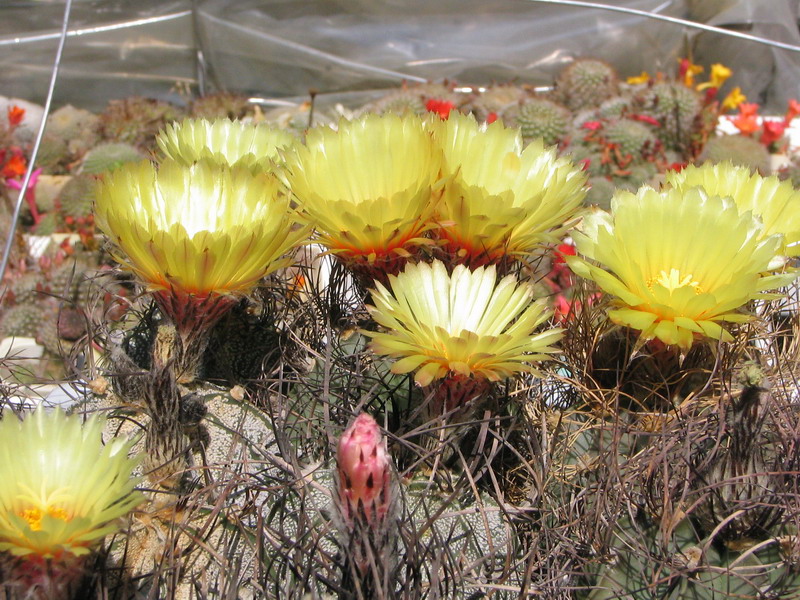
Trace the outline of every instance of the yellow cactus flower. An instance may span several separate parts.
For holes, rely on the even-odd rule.
[[[709,88],[719,88],[732,76],[732,70],[719,63],[716,63],[711,66],[710,81],[698,85],[696,88],[699,91]]]
[[[270,127],[265,124],[250,124],[228,119],[187,119],[181,122],[172,123],[159,133],[156,140],[163,153],[170,159],[189,165],[204,158],[221,165],[240,165],[259,170],[271,170],[271,161],[279,158],[279,150],[289,148],[297,142],[296,138],[287,131]]]
[[[782,181],[776,176],[764,177],[757,173],[751,173],[748,167],[736,166],[729,162],[717,164],[691,165],[679,172],[668,172],[666,178],[669,184],[681,190],[696,186],[702,187],[708,195],[730,196],[736,204],[740,212],[751,211],[763,221],[763,236],[783,234],[783,243],[778,252],[783,256],[800,256],[800,191],[795,190],[790,181]]]
[[[747,101],[747,97],[742,92],[739,86],[733,88],[723,100],[720,107],[725,110],[736,110],[739,106],[741,104]]]
[[[443,174],[447,177],[443,197],[438,209],[437,218],[442,227],[436,232],[442,239],[449,260],[473,267],[498,263],[533,253],[543,244],[557,242],[561,234],[576,216],[585,196],[586,174],[566,158],[559,158],[554,147],[546,148],[541,140],[535,140],[523,150],[519,130],[504,127],[503,123],[479,124],[472,116],[453,114],[433,127],[444,154]]]
[[[648,72],[642,71],[640,75],[636,76],[631,76],[626,79],[626,83],[633,85],[643,84],[648,82],[652,79]]]
[[[116,438],[102,446],[104,419],[95,414],[84,423],[76,416],[69,417],[59,410],[49,413],[40,408],[21,421],[8,411],[0,422],[0,507],[0,550],[18,557],[59,560],[88,554],[103,537],[119,530],[118,518],[126,515],[144,499],[140,492],[134,490],[137,480],[130,477],[136,461],[127,457],[132,442]]]
[[[457,266],[450,276],[443,262],[435,261],[431,264],[409,264],[401,274],[389,277],[389,289],[378,282],[373,293],[374,307],[368,307],[375,321],[386,328],[386,332],[364,332],[372,338],[370,346],[375,353],[399,359],[392,367],[393,372],[402,374],[416,370],[415,381],[422,386],[430,385],[434,380],[452,376],[496,381],[513,376],[516,372],[535,372],[532,362],[546,359],[555,349],[550,345],[562,336],[561,329],[551,329],[538,334],[533,331],[551,316],[543,300],[532,302],[532,290],[528,284],[520,283],[511,275],[498,280],[495,266],[481,267],[473,271],[462,265]]]
[[[114,257],[130,270],[153,292],[178,293],[204,299],[211,295],[246,294],[261,278],[286,264],[289,260],[280,257],[307,237],[306,231],[295,227],[289,209],[289,197],[275,176],[267,174],[255,174],[243,167],[225,167],[202,161],[187,167],[168,160],[158,168],[146,161],[117,169],[99,182],[96,193],[95,210],[96,222],[115,244]]]
[[[579,276],[595,281],[601,289],[614,297],[609,316],[614,323],[641,331],[641,341],[655,338],[685,350],[691,347],[696,337],[728,341],[733,338],[719,323],[747,321],[749,316],[737,311],[750,300],[762,296],[764,291],[792,281],[793,275],[762,276],[781,243],[780,236],[764,237],[761,224],[750,214],[740,214],[732,199],[709,195],[699,188],[658,192],[645,186],[636,194],[618,191],[612,199],[611,214],[599,210],[584,219],[582,231],[572,234],[579,252],[601,265],[596,265],[578,257],[566,256],[567,264]]]
[[[704,72],[704,67],[693,63],[688,58],[678,58],[679,66],[679,72],[683,78],[683,82],[686,87],[694,87],[694,76]]]
[[[439,194],[434,185],[439,177],[441,155],[419,117],[412,115],[370,114],[354,121],[340,121],[338,131],[324,126],[308,131],[305,145],[298,146],[293,154],[287,157],[287,176],[304,218],[314,226],[320,243],[346,263],[359,269],[361,275],[385,278],[384,271],[397,272],[409,254],[426,241],[422,235],[431,226],[430,219]]]

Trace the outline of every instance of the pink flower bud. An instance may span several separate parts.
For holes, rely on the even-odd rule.
[[[339,480],[339,497],[342,515],[350,525],[363,514],[368,524],[375,526],[383,521],[390,507],[390,463],[386,452],[385,445],[379,426],[371,416],[362,412],[343,433],[338,446],[337,457]]]

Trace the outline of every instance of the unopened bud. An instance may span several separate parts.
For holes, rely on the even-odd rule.
[[[339,480],[339,498],[342,515],[349,526],[362,514],[368,524],[374,527],[384,520],[391,505],[390,474],[390,462],[386,452],[385,445],[379,426],[371,416],[361,413],[343,434],[338,445],[337,457]]]

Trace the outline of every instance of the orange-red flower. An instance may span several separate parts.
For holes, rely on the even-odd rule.
[[[16,105],[13,105],[7,108],[7,117],[9,125],[11,128],[18,126],[22,121],[25,115],[26,110]]]

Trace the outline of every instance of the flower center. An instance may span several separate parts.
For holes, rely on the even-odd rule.
[[[687,286],[692,287],[697,295],[703,293],[699,283],[693,279],[692,274],[682,275],[678,269],[673,268],[668,272],[661,270],[658,276],[649,278],[646,285],[651,292],[653,291],[653,285],[657,283],[671,292],[679,288]]]
[[[25,520],[33,531],[37,531],[41,530],[41,522],[44,516],[46,514],[53,518],[60,519],[64,521],[69,521],[69,515],[63,508],[55,507],[48,507],[46,513],[38,508],[34,508],[24,509],[19,516]]]

